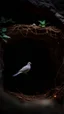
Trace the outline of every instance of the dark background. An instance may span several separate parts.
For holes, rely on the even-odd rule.
[[[17,42],[16,44],[8,45],[7,46],[5,50],[4,61],[5,65],[5,69],[4,73],[5,75],[4,79],[5,81],[4,85],[11,90],[13,90],[14,91],[16,87],[23,91],[29,94],[30,89],[31,91],[30,93],[32,94],[39,91],[41,93],[43,88],[43,92],[53,86],[53,83],[56,72],[54,64],[51,59],[49,55],[49,51],[43,43],[43,47],[41,42],[37,41],[37,45],[35,41],[29,41],[31,40],[25,41],[27,40],[23,41],[22,42],[22,43]],[[61,16],[59,17],[55,16],[56,11],[57,12],[63,15],[64,15],[63,2],[63,1],[56,0],[55,2],[52,0],[19,0],[13,1],[9,0],[1,0],[0,8],[1,14],[0,12],[0,16],[4,16],[6,18],[11,18],[16,22],[14,23],[29,24],[35,23],[38,24],[38,20],[42,20],[44,19],[50,24],[48,25],[53,25],[59,27],[61,27],[63,25],[63,21],[60,20]],[[26,64],[27,64],[28,61],[31,61],[32,63],[32,69],[29,73],[28,77],[24,75],[18,77],[20,78],[14,78],[13,80],[12,75],[14,74],[23,66]],[[27,51],[28,49],[28,53]],[[45,87],[45,90],[44,89]]]
[[[64,20],[64,18],[60,17],[62,16],[58,17],[57,18],[57,14],[55,17],[55,13],[57,12],[62,15],[64,15],[64,1],[62,0],[15,0],[17,1],[13,0],[14,1],[10,0],[9,1],[7,0],[1,0],[0,3],[0,16],[3,16],[7,18],[11,18],[17,23],[22,23],[26,24],[25,23],[29,24],[30,22],[30,24],[33,23],[38,23],[39,18],[40,19],[42,19],[40,20],[45,19],[51,23],[51,24],[56,25],[60,27],[61,25],[64,21],[60,21],[60,19]]]
[[[38,75],[40,76],[40,73],[42,73],[42,75],[46,75],[47,77],[43,77],[43,78],[49,79],[51,77],[51,73],[52,73],[54,69],[52,65],[52,68],[50,62],[50,57],[48,56],[49,52],[44,46],[36,51],[37,46],[35,47],[33,43],[35,42],[32,42],[34,50],[30,45],[30,49],[31,50],[33,51],[30,51],[30,57],[28,58],[28,53],[26,60],[24,60],[25,56],[25,54],[21,49],[20,47],[25,50],[24,46],[20,44],[17,43],[14,48],[14,46],[13,44],[11,48],[8,44],[5,52],[7,55],[4,60],[6,64],[5,65],[5,76],[8,78],[5,78],[6,84],[8,85],[5,85],[14,91],[14,89],[16,86],[21,88],[20,85],[21,81],[24,87],[25,83],[22,81],[26,79],[25,78],[21,80],[21,76],[19,76],[20,81],[18,84],[18,78],[16,78],[14,79],[10,76],[14,73],[22,66],[25,64],[26,64],[27,60],[30,59],[30,60],[33,64],[32,65],[32,70],[34,70],[34,72],[29,72],[29,74],[32,74],[31,77],[31,79],[33,74],[33,79],[35,74],[37,73],[38,70]],[[35,6],[34,6],[27,0],[23,0],[23,2],[19,0],[15,1],[17,0],[11,1],[13,0],[0,0],[0,16],[3,16],[7,18],[11,18],[18,23],[27,23],[27,24],[35,22],[37,23],[37,20],[40,19],[45,18],[46,16],[47,21],[51,22],[54,25],[56,25],[60,27],[61,23],[54,15],[55,14],[48,12],[51,11],[46,8],[44,8],[43,13],[41,11],[41,14],[39,8],[36,8],[35,10]],[[48,113],[52,114],[59,113],[57,114],[62,113],[61,110],[57,110],[60,108],[55,106],[54,108],[48,107],[49,108],[44,107],[44,109],[42,106],[42,111],[39,107],[38,110],[35,107],[33,110],[33,105],[31,109],[30,108],[30,104],[25,107],[21,106],[20,101],[19,103],[14,101],[13,101],[12,97],[11,97],[2,91],[0,91],[0,100],[1,102],[0,111],[9,113],[9,114],[13,112],[19,112],[24,113],[28,112],[30,113],[34,112],[34,114],[36,109],[36,113],[43,113],[48,114]],[[47,2],[51,1],[56,9],[60,14],[64,15],[64,0],[40,0],[38,1],[43,1],[43,3],[49,3]],[[34,85],[35,84],[37,88],[35,89],[38,90],[39,85],[41,88],[41,82],[40,84],[38,80],[36,85],[34,81],[34,83],[30,83]],[[42,68],[42,67],[39,67],[38,64],[40,65],[44,64],[43,65],[43,71],[39,72],[38,69]],[[34,65],[37,68],[35,72]],[[15,80],[12,83],[11,82],[12,79]],[[47,63],[46,69],[45,71],[45,66]],[[24,93],[29,92],[25,90]],[[27,46],[26,51],[29,47],[29,46]],[[23,53],[24,54],[19,54],[21,53],[21,50]],[[43,51],[41,52],[40,50],[43,49]],[[15,61],[18,59],[19,59],[19,61]],[[42,46],[39,43],[40,47]],[[27,79],[26,84],[27,86],[27,81],[28,81]],[[43,82],[45,85],[44,79]],[[31,44],[29,41],[29,45]],[[21,59],[22,57],[22,61],[20,61]],[[10,82],[11,84],[11,88],[10,86]],[[43,53],[43,55],[41,54],[42,52]],[[31,92],[33,92],[36,90],[34,89],[35,90]],[[40,63],[38,61],[39,59]],[[29,79],[30,78],[28,74]],[[50,77],[48,78],[48,75]],[[35,86],[32,87],[35,88]],[[45,7],[44,4],[43,6]],[[38,55],[40,54],[41,56]],[[54,75],[55,71],[53,74]],[[48,6],[47,4],[46,6]],[[32,9],[31,7],[32,5]],[[39,14],[38,12],[39,10]],[[35,55],[35,59],[34,57]],[[32,58],[33,56],[33,60]],[[34,62],[35,60],[35,64]],[[42,80],[40,81],[42,82]],[[25,44],[25,41],[24,42]],[[17,46],[18,44],[18,47]],[[16,48],[16,51],[15,49]],[[18,48],[18,51],[17,49]],[[29,51],[28,52],[29,54]],[[36,76],[37,78],[37,75]],[[15,81],[15,84],[14,82]]]
[[[5,49],[4,58],[4,63],[5,67],[4,74],[4,87],[5,87],[12,91],[18,91],[16,92],[20,91],[26,94],[36,94],[38,91],[39,95],[40,93],[44,93],[45,92],[53,87],[54,87],[54,81],[56,73],[55,65],[50,55],[50,51],[48,50],[46,46],[47,44],[43,41],[27,39],[23,39],[25,40],[21,40],[16,42],[12,44],[7,45]],[[30,71],[27,75],[25,74],[21,74],[16,77],[11,76],[14,74],[25,65],[26,65],[28,61],[32,62],[31,68],[32,67]]]

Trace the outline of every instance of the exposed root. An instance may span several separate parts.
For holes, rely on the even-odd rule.
[[[43,28],[39,26],[33,25],[13,25],[13,26],[8,29],[10,29],[9,34],[17,34],[19,32],[23,37],[27,37],[29,33],[30,34],[37,35],[41,35],[48,34],[49,36],[55,38],[53,39],[57,39],[59,37],[56,35],[61,34],[61,31],[58,29],[52,26],[47,27],[43,27]]]

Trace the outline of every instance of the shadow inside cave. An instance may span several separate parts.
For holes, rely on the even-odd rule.
[[[4,77],[4,89],[7,89],[11,91],[22,92],[22,93],[30,95],[38,93],[40,94],[46,92],[46,91],[54,86],[54,82],[55,72],[56,74],[55,69],[55,67],[53,62],[50,56],[50,54],[49,50],[46,46],[46,43],[43,41],[36,40],[38,41],[31,39],[21,39],[23,40],[12,43],[8,44],[7,45],[4,52],[4,73],[3,71]],[[28,61],[32,62],[31,69],[28,74],[29,75],[21,74],[16,77],[11,76],[14,74],[25,65],[26,65]]]

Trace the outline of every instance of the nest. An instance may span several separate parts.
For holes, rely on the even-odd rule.
[[[32,96],[25,95],[20,92],[21,93],[12,92],[8,91],[7,93],[8,93],[14,96],[19,99],[19,100],[24,102],[27,101],[32,101],[37,100],[48,99],[48,98],[53,100],[54,99],[60,100],[58,99],[62,100],[60,99],[64,98],[64,82],[62,85],[50,90],[44,94],[40,95],[36,94],[37,95],[30,95]]]

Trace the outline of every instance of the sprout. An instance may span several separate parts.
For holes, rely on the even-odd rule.
[[[44,19],[43,21],[39,21],[40,24],[38,24],[42,27],[45,27],[46,25],[46,21]]]
[[[7,43],[7,39],[10,39],[11,37],[5,34],[7,30],[7,28],[2,28],[0,31],[0,38],[2,38],[5,43]]]

